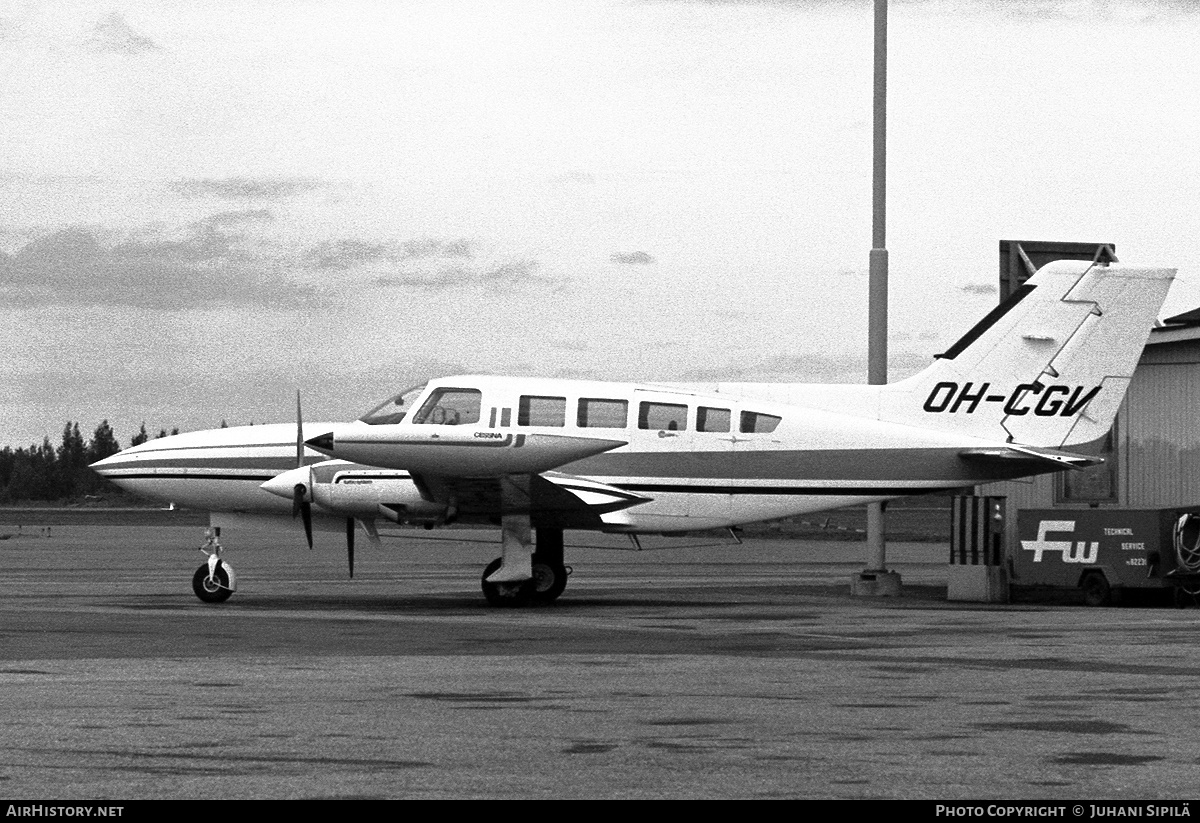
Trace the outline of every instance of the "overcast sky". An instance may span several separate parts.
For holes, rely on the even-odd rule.
[[[143,420],[151,430],[290,420],[298,387],[310,419],[351,419],[388,394],[438,373],[481,372],[645,380],[866,381],[866,272],[870,244],[872,13],[870,0],[829,1],[345,2],[129,0],[125,2],[0,2],[0,445],[25,446],[75,420],[89,431],[107,417],[124,445]],[[995,304],[1000,238],[1114,242],[1122,262],[1179,266],[1167,314],[1200,306],[1200,270],[1195,262],[1200,206],[1200,12],[1181,0],[892,1],[890,20],[888,244],[891,262],[890,376],[896,380],[920,368]]]

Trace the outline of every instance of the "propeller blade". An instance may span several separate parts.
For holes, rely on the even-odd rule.
[[[301,512],[302,520],[309,549],[312,550],[313,546],[311,504],[304,502],[301,507]]]
[[[294,488],[293,499],[293,508],[292,513],[293,519],[299,514],[302,518],[309,549],[313,549],[311,505],[306,499],[307,490],[304,484],[296,484]]]
[[[296,444],[297,454],[297,467],[303,466],[304,448],[300,395],[300,391],[297,389],[296,408],[297,434]]]
[[[355,522],[353,518],[347,518],[346,523],[346,531],[347,549],[349,569],[349,576],[353,579],[354,567],[354,553],[355,531]]]

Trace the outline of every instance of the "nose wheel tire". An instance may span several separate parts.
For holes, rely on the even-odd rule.
[[[206,563],[200,566],[194,574],[192,583],[194,592],[201,601],[208,603],[218,603],[223,602],[231,596],[232,592],[229,587],[228,573],[219,565],[210,578],[208,564]]]

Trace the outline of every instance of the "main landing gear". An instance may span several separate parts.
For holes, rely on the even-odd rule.
[[[536,530],[536,547],[532,556],[528,554],[528,531],[525,532],[525,541],[520,540],[519,529],[512,533],[506,528],[504,540],[512,539],[516,546],[505,542],[506,555],[491,562],[483,572],[481,584],[484,595],[490,605],[497,607],[513,607],[548,604],[557,599],[564,591],[571,571],[563,562],[563,530],[542,528]],[[504,575],[499,575],[507,557],[510,567],[522,564],[521,549],[529,563],[529,576],[507,581],[502,579]]]
[[[192,580],[193,591],[200,600],[207,603],[218,603],[226,601],[236,589],[236,576],[234,570],[221,559],[223,548],[219,541],[219,528],[210,527],[206,532],[206,543],[198,549],[208,556],[208,560],[197,569]]]

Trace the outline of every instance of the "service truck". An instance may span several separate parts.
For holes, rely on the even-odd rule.
[[[1018,541],[1010,547],[1009,572],[1012,587],[1051,587],[1082,590],[1084,603],[1094,606],[1110,604],[1122,591],[1158,589],[1171,596],[1179,607],[1200,605],[1200,507],[1185,509],[1079,509],[1027,510],[1018,512]]]

